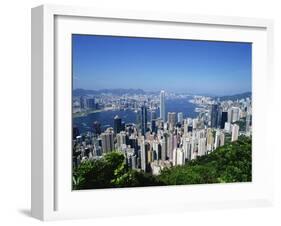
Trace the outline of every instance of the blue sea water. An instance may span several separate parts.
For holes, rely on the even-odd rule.
[[[128,123],[136,123],[136,112],[129,110],[118,110],[116,111],[108,111],[93,113],[86,116],[73,118],[73,125],[77,126],[80,132],[80,133],[84,133],[88,131],[93,131],[93,122],[98,121],[101,123],[102,131],[109,127],[113,127],[114,118],[117,114],[121,118],[123,122]],[[188,101],[191,99],[186,98],[184,99],[180,99],[166,100],[166,115],[168,111],[169,112],[183,112],[184,118],[190,117],[193,118],[199,114],[195,111],[196,105]],[[160,114],[159,109],[156,112],[158,118]],[[148,121],[150,121],[150,112],[148,112]]]

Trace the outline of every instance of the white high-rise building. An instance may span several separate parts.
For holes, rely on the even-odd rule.
[[[167,156],[168,156],[170,161],[172,161],[174,157],[173,156],[173,150],[177,147],[177,143],[176,136],[174,135],[170,132],[167,138]]]
[[[122,131],[116,135],[116,140],[117,140],[116,144],[116,148],[117,150],[121,150],[122,145],[126,145],[126,132]]]
[[[160,93],[160,118],[165,122],[166,122],[165,111],[165,92],[163,89]]]
[[[197,129],[198,121],[198,119],[193,119],[192,124],[193,130]]]
[[[225,137],[224,133],[221,131],[216,131],[215,139],[214,148],[214,149],[218,149],[217,148],[224,145],[224,141]]]
[[[174,160],[173,158],[173,163],[174,167],[176,165],[184,165],[185,161],[184,152],[182,148],[176,148],[173,150]]]
[[[183,139],[183,143],[182,147],[184,151],[185,159],[190,160],[191,160],[191,138],[189,137],[184,137]]]
[[[168,112],[168,118],[169,130],[173,130],[174,126],[175,128],[176,122],[176,113],[174,112]]]
[[[141,157],[140,155],[141,159],[141,169],[145,172],[146,172],[147,160],[147,152],[146,150],[144,137],[142,136],[139,140],[140,147]]]
[[[103,152],[106,153],[111,152],[114,148],[114,144],[113,131],[107,129],[104,133],[101,134],[102,148]]]
[[[239,120],[240,118],[240,109],[237,107],[232,107],[232,118],[231,116],[232,122],[235,122]]]
[[[192,138],[191,145],[191,160],[196,159],[198,152],[198,139],[194,138]]]
[[[164,161],[167,159],[167,138],[165,135],[161,141],[160,140],[161,148],[161,160]]]
[[[232,139],[231,140],[232,142],[238,140],[239,132],[239,126],[235,124],[232,126]]]
[[[178,112],[177,117],[178,123],[181,123],[182,125],[183,119],[183,113],[182,112]]]
[[[198,141],[198,156],[201,156],[206,154],[206,146],[207,148],[206,143],[206,138],[200,138]]]
[[[184,134],[186,135],[188,132],[188,126],[189,126],[187,118],[186,120],[185,118],[183,127],[184,129]]]
[[[225,122],[225,124],[224,128],[225,132],[230,133],[231,131],[231,123],[229,122]]]
[[[209,152],[213,151],[214,147],[214,140],[213,136],[212,129],[209,128],[208,127],[206,136],[207,140],[207,151]]]

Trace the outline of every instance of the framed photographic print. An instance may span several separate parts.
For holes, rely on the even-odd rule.
[[[272,82],[272,21],[261,19],[165,14],[149,12],[128,12],[45,5],[32,9],[32,216],[43,220],[135,214],[202,209],[268,205],[272,203],[272,151],[267,148],[268,141],[266,137],[270,93]]]

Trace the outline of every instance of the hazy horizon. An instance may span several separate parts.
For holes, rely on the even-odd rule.
[[[141,88],[115,88],[109,89],[111,88],[92,89],[87,89],[81,88],[77,87],[79,88],[74,88],[73,91],[76,90],[94,91],[109,90],[130,90],[128,89],[137,90],[141,90],[145,92],[154,93],[159,93],[162,91],[160,90],[145,90]],[[224,96],[240,94],[251,92],[249,93],[253,93],[252,92],[251,90],[239,92],[240,93],[231,93],[221,94],[223,95],[212,93],[214,94],[208,93],[198,93],[184,92],[178,92],[167,90],[164,89],[165,92],[179,94],[184,94],[199,95],[203,95],[220,96]]]

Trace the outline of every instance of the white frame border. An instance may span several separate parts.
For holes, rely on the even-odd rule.
[[[267,64],[268,68],[268,90],[273,91],[273,24],[272,20],[234,17],[210,16],[206,16],[164,13],[129,11],[106,10],[76,7],[66,6],[44,5],[32,9],[32,34],[31,38],[32,44],[32,107],[31,111],[32,115],[32,170],[31,174],[32,178],[31,191],[31,212],[32,216],[42,220],[48,220],[74,217],[54,210],[56,197],[54,192],[55,184],[55,176],[54,165],[55,167],[54,143],[55,119],[54,114],[55,110],[54,105],[55,101],[54,56],[54,24],[55,16],[71,16],[100,18],[123,19],[153,21],[203,24],[212,25],[235,26],[265,28],[267,32],[268,48]],[[263,205],[272,203],[273,199],[267,200],[258,200],[252,203],[245,201],[238,201],[235,203],[219,203],[208,207],[220,208],[246,206]],[[92,217],[81,213],[74,216]],[[188,207],[181,207],[182,210],[188,210]]]

